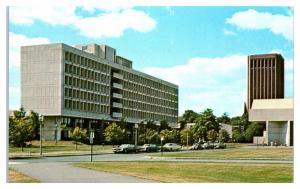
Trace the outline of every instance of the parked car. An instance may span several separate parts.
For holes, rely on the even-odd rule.
[[[158,147],[156,144],[143,144],[145,145],[141,146],[139,150],[143,152],[154,152],[158,151],[159,148]]]
[[[163,145],[163,150],[170,151],[179,151],[181,148],[181,146],[175,143],[165,143],[167,144]]]
[[[126,153],[133,152],[137,152],[139,151],[139,147],[134,146],[136,145],[130,144],[123,144],[115,148],[112,148],[113,152],[116,153]]]
[[[214,145],[209,143],[204,143],[202,146],[203,149],[214,149]]]
[[[189,150],[202,150],[203,148],[201,144],[199,143],[194,143],[190,148],[189,146]]]
[[[214,149],[222,149],[226,148],[226,145],[223,143],[214,143]]]

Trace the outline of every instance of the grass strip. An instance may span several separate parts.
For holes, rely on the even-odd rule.
[[[284,164],[248,164],[226,163],[197,163],[175,162],[98,162],[94,163],[74,163],[73,165],[94,170],[101,171],[123,174],[147,179],[156,180],[161,182],[174,183],[288,183],[293,182],[293,166]]]

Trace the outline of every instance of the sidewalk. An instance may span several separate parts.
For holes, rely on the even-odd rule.
[[[20,172],[38,180],[42,183],[154,183],[158,181],[156,181],[139,178],[131,176],[124,175],[98,171],[75,167],[67,163],[51,162],[53,163],[31,163],[15,164],[11,164],[8,166]]]

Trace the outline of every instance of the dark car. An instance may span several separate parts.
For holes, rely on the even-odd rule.
[[[123,144],[115,148],[112,148],[113,152],[116,153],[125,153],[134,152],[138,152],[139,150],[139,148],[132,144]]]
[[[189,146],[189,150],[202,150],[203,148],[201,144],[199,143],[194,143],[190,148]]]
[[[144,145],[140,147],[140,151],[145,152],[154,152],[158,151],[159,148],[158,147],[156,144],[144,144]]]

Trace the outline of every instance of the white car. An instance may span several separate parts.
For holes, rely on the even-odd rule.
[[[181,146],[175,143],[165,143],[167,144],[163,145],[163,150],[172,151],[179,151],[181,148]]]

